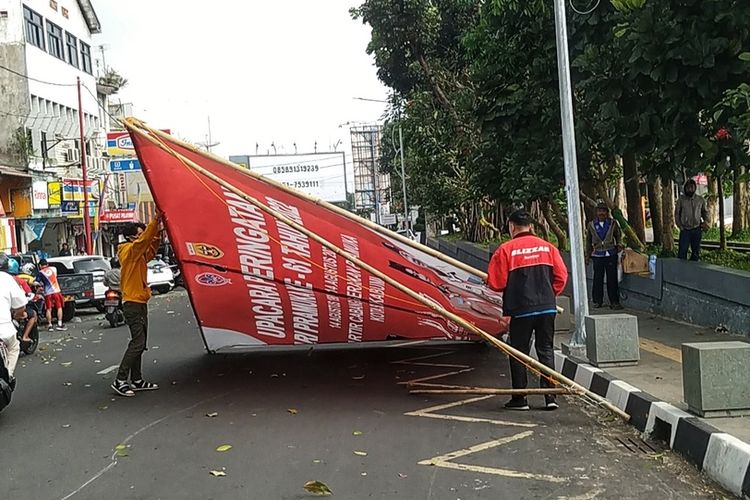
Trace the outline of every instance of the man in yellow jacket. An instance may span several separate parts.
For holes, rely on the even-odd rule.
[[[147,226],[136,223],[122,231],[126,241],[120,244],[117,252],[121,267],[121,278],[120,287],[122,295],[124,318],[130,330],[131,338],[120,365],[116,378],[111,387],[119,395],[128,397],[136,395],[134,391],[157,390],[159,385],[143,380],[141,368],[143,353],[146,349],[148,326],[148,302],[151,297],[151,291],[147,281],[147,264],[156,255],[160,242],[159,226],[162,218],[159,212],[156,218]]]

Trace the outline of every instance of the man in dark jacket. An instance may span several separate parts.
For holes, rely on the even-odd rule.
[[[588,223],[586,234],[586,243],[587,247],[586,258],[587,263],[593,260],[594,274],[592,296],[595,308],[603,307],[603,295],[605,274],[606,274],[607,290],[610,305],[612,309],[622,309],[619,300],[618,269],[618,260],[619,252],[622,248],[622,234],[619,224],[609,214],[609,207],[604,203],[599,203],[596,210],[597,214],[596,219]]]
[[[699,261],[700,246],[702,237],[702,229],[707,226],[708,214],[705,201],[703,197],[696,194],[697,183],[692,179],[688,179],[684,185],[684,194],[679,197],[675,207],[675,220],[680,231],[679,235],[678,258],[685,260],[687,258],[688,246],[690,246],[691,252],[690,261]]]
[[[527,355],[530,351],[532,334],[534,334],[536,350],[539,361],[554,370],[554,352],[553,343],[556,308],[556,296],[562,292],[567,281],[568,271],[557,248],[548,242],[533,235],[531,231],[532,218],[526,211],[522,209],[511,214],[508,228],[513,239],[500,246],[493,256],[489,264],[487,285],[492,289],[503,293],[504,314],[511,317],[509,332],[511,346]],[[511,357],[510,362],[513,389],[525,389],[528,384],[526,366]],[[526,396],[515,396],[505,405],[508,409],[529,410]],[[558,408],[555,397],[548,394],[545,398],[545,409],[552,410]],[[540,380],[540,387],[551,387],[549,381],[543,376]]]

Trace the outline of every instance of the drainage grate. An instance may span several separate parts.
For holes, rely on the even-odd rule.
[[[647,442],[642,439],[624,435],[611,435],[607,437],[611,443],[616,447],[627,451],[634,454],[652,455],[661,453],[665,451],[656,445]]]

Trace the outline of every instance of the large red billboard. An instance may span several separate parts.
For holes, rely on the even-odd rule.
[[[417,339],[428,338],[469,339],[468,332],[391,286],[285,224],[268,215],[238,195],[191,169],[184,161],[152,144],[148,139],[133,132],[133,142],[158,207],[165,213],[168,233],[185,277],[185,282],[208,349],[214,351],[273,345],[368,342],[400,338]],[[250,176],[219,161],[162,138],[172,149],[244,192],[415,291],[495,335],[508,329],[502,315],[502,296],[471,280],[466,272],[383,235],[333,211]]]

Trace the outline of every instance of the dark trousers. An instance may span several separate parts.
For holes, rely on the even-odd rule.
[[[606,274],[607,290],[610,305],[619,304],[618,267],[618,254],[607,257],[592,257],[594,273],[592,297],[594,304],[603,304],[603,296],[605,276]]]
[[[148,308],[147,304],[131,302],[125,302],[123,305],[123,313],[126,324],[129,326],[131,338],[120,365],[117,376],[117,380],[127,381],[129,377],[131,381],[135,381],[142,380],[142,373],[141,369],[142,359],[142,355],[146,348],[148,325]]]
[[[509,330],[511,346],[525,354],[529,354],[531,346],[531,338],[533,333],[535,340],[535,346],[538,359],[544,365],[554,370],[554,334],[555,314],[545,314],[534,316],[511,319]],[[526,389],[528,383],[526,366],[512,357],[510,357],[511,380],[513,389]],[[549,381],[544,377],[540,377],[540,387],[551,387]]]
[[[688,247],[689,245],[691,252],[690,261],[698,261],[699,259],[700,246],[702,237],[702,232],[700,227],[692,229],[682,229],[679,234],[678,253],[678,258],[685,260],[687,259]]]

